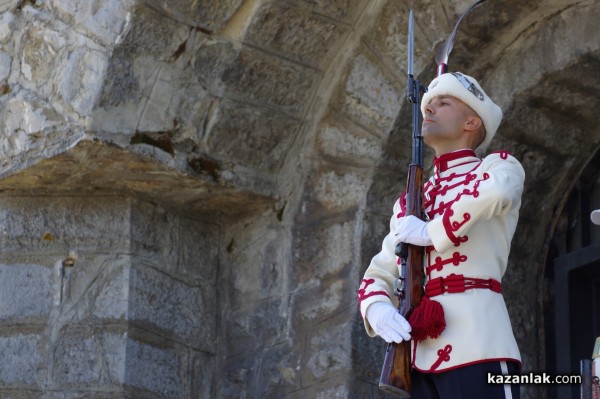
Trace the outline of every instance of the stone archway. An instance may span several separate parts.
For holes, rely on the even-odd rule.
[[[160,374],[147,371],[141,359],[148,354],[159,354],[174,381],[166,392],[217,397],[377,397],[378,345],[362,332],[353,298],[361,270],[377,248],[390,206],[404,180],[408,140],[401,132],[408,120],[403,109],[407,1],[369,0],[213,0],[197,2],[152,0],[70,2],[63,0],[33,1],[0,0],[0,114],[2,121],[0,177],[4,197],[0,212],[11,232],[2,243],[18,246],[18,254],[2,254],[10,270],[25,274],[35,268],[18,268],[22,262],[38,262],[45,301],[34,318],[11,325],[23,315],[0,322],[1,337],[16,343],[21,337],[31,360],[22,386],[0,371],[1,390],[41,392],[50,385],[55,392],[112,390],[115,395],[146,389],[159,396]],[[524,353],[531,368],[542,367],[544,359],[536,349],[536,294],[545,246],[545,232],[552,229],[562,191],[583,167],[599,133],[589,129],[598,79],[592,79],[599,52],[594,17],[599,11],[593,0],[506,1],[488,3],[463,24],[452,66],[480,77],[508,114],[495,145],[514,152],[531,172],[521,226],[507,280],[526,292],[511,293],[511,308],[520,341],[533,345]],[[52,369],[47,359],[35,360],[39,350],[52,355],[56,342],[76,343],[80,360],[105,344],[92,338],[91,321],[102,327],[115,321],[137,333],[132,342],[122,340],[121,352],[96,356],[101,373],[74,375],[67,367]],[[430,53],[472,0],[417,1],[417,69],[422,77],[434,76]],[[73,293],[94,280],[81,312],[91,318],[63,318],[76,329],[60,335],[49,293],[52,265],[61,265],[71,246],[80,253],[79,264],[88,264],[72,273]],[[136,265],[114,263],[122,270],[134,270],[134,279],[93,278],[100,268],[82,250],[115,253],[111,238],[122,233]],[[115,306],[101,290],[126,290],[132,280],[134,289],[147,286],[148,296],[137,293],[136,316],[120,320],[125,301]],[[183,313],[179,305],[198,292],[210,299]],[[120,368],[129,352],[128,375],[97,380]],[[195,335],[199,324],[207,337],[217,337],[216,344]],[[37,224],[26,221],[31,211],[42,216]],[[167,259],[149,266],[146,258]],[[98,298],[104,309],[89,307]],[[567,166],[555,165],[559,155]],[[23,193],[35,199],[21,201]]]

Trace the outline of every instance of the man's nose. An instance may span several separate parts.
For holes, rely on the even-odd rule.
[[[434,113],[434,109],[430,102],[429,103],[425,105],[424,109],[426,114],[432,114]]]

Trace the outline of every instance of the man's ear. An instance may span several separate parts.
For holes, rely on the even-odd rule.
[[[472,131],[477,131],[482,125],[482,120],[477,116],[469,116],[466,121],[465,124],[465,130]]]

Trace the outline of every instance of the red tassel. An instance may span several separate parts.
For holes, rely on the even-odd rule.
[[[409,318],[409,322],[412,328],[411,335],[414,340],[418,342],[424,340],[428,337],[434,339],[439,337],[446,327],[444,312],[440,303],[423,296],[419,305],[413,311]]]

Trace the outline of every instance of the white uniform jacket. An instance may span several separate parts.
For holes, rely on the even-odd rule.
[[[439,372],[482,362],[502,360],[520,362],[521,360],[499,284],[485,284],[491,279],[500,282],[506,270],[511,241],[517,224],[525,173],[520,163],[506,152],[493,153],[480,161],[471,150],[459,150],[434,159],[435,173],[424,185],[424,206],[428,219],[427,228],[434,246],[426,247],[424,267],[430,298],[441,303],[445,314],[446,328],[438,338],[412,342],[412,366],[423,372]],[[393,245],[397,217],[404,215],[404,195],[394,204],[394,213],[390,222],[390,232],[384,239],[381,252],[373,258],[359,287],[358,299],[366,330],[371,337],[376,335],[365,316],[369,305],[378,301],[390,302],[396,307],[398,303],[393,293],[393,284],[399,273]],[[466,287],[462,282],[463,276],[469,280]],[[477,288],[468,288],[474,284],[470,279],[475,279]]]

